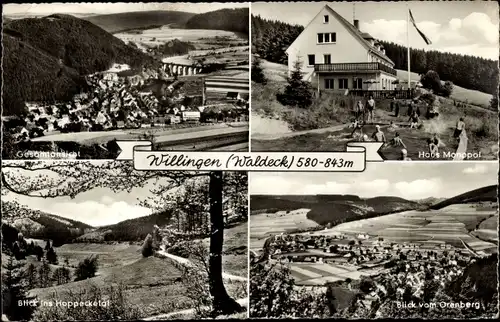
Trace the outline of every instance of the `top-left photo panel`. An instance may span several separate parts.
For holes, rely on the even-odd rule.
[[[115,159],[120,152],[117,141],[150,140],[154,150],[187,151],[248,151],[249,145],[249,3],[44,3],[40,4],[3,4],[2,43],[3,47],[2,128],[3,141],[2,158],[7,159]]]

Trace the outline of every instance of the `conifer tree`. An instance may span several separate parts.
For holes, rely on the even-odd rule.
[[[252,61],[251,76],[252,81],[265,85],[267,82],[267,80],[265,76],[261,65],[261,61],[259,57],[254,57]]]
[[[27,291],[27,285],[23,268],[24,264],[21,262],[16,262],[12,256],[11,256],[3,268],[5,269],[2,273],[2,300],[3,314],[5,314],[9,320],[14,321],[30,320],[37,306],[28,305],[28,303],[32,303],[37,299],[34,297],[28,296]]]
[[[309,107],[312,103],[312,87],[309,81],[303,81],[303,73],[301,69],[301,62],[299,58],[294,64],[294,68],[287,80],[288,84],[285,89],[284,93],[279,93],[277,96],[278,101],[283,105],[300,107],[301,108],[305,108]]]

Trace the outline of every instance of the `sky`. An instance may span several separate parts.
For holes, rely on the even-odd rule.
[[[227,8],[249,8],[248,3],[159,3],[83,3],[56,3],[34,4],[3,4],[3,15],[16,15],[20,14],[31,15],[48,15],[57,13],[80,14],[108,14],[126,12],[156,10],[164,10],[183,11],[195,13],[202,13]]]
[[[430,197],[443,198],[449,198],[485,186],[498,184],[498,162],[480,162],[418,162],[404,163],[398,162],[368,163],[365,171],[358,173],[310,173],[300,172],[262,173],[251,172],[249,178],[249,190],[252,195],[260,194],[275,195],[301,195],[324,194],[351,194],[366,198],[381,196],[396,196],[411,200],[416,200]]]
[[[15,194],[11,192],[2,197],[2,201],[16,201],[30,209],[38,210],[63,217],[83,222],[95,227],[113,224],[126,220],[149,215],[153,212],[152,209],[140,206],[140,201],[144,201],[151,196],[150,189],[154,186],[148,185],[143,188],[135,188],[128,192],[124,191],[116,193],[106,188],[95,188],[79,194],[72,199],[68,197],[49,198],[31,197]],[[32,177],[23,170],[23,175],[27,175],[28,182],[33,181],[38,175],[47,176],[48,180],[51,178],[56,178],[54,172],[50,171],[43,172],[39,171],[34,172]],[[5,170],[7,173],[14,170]]]
[[[400,1],[401,2],[328,2],[308,3],[304,2],[286,3],[268,3],[262,2],[252,3],[251,9],[252,15],[259,15],[264,18],[302,25],[306,26],[322,8],[326,3],[352,24],[354,18],[360,21],[360,28],[363,32],[367,32],[377,39],[393,42],[407,46],[407,8],[410,8],[418,27],[431,41],[433,45],[426,45],[413,26],[410,24],[410,47],[428,50],[434,50],[476,56],[494,60],[498,60],[499,55],[498,10],[497,1],[412,1],[408,3]]]

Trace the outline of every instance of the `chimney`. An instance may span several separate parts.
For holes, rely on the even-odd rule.
[[[354,22],[354,27],[359,30],[359,20],[355,19]]]
[[[385,48],[382,48],[381,50],[384,55],[385,55],[386,51],[385,53]]]

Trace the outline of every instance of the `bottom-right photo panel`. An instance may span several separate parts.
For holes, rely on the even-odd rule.
[[[367,163],[366,171],[359,173],[251,173],[249,180],[250,206],[250,317],[287,318],[438,318],[492,318],[498,316],[498,204],[497,200],[498,162],[387,163]]]

